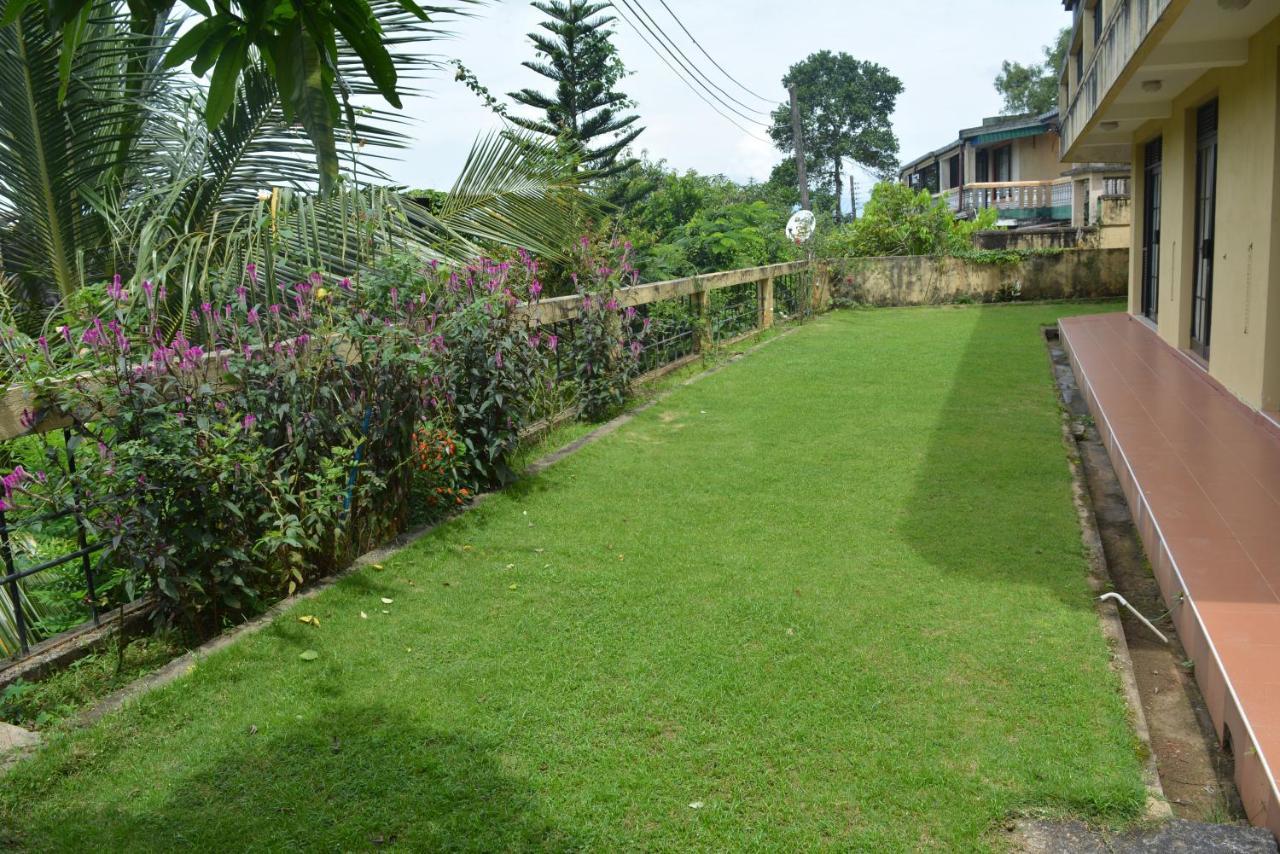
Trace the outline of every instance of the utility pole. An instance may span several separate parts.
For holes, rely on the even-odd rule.
[[[803,137],[795,85],[789,87],[793,137],[797,168],[801,205],[804,210],[811,210],[805,159]]]
[[[857,220],[857,188],[856,177],[851,169],[849,177],[851,206],[851,221]]]

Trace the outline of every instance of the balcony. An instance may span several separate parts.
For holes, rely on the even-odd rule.
[[[1069,177],[1042,181],[978,182],[967,184],[962,188],[951,188],[934,196],[945,200],[950,210],[961,216],[974,216],[982,210],[996,209],[1001,220],[1029,221],[1034,220],[1070,220],[1072,216],[1072,186]]]
[[[1138,49],[1171,4],[1172,0],[1119,0],[1083,71],[1076,80],[1068,102],[1060,112],[1062,152],[1065,158],[1131,60]]]

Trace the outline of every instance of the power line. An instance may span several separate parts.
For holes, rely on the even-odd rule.
[[[662,47],[664,51],[692,76],[693,82],[699,86],[721,106],[748,122],[758,125],[763,128],[769,128],[767,124],[747,115],[726,102],[712,91],[709,87],[698,78],[697,72],[690,69],[665,43],[649,24],[637,13],[628,0],[619,0],[640,24]],[[657,51],[649,41],[645,39],[651,50]],[[622,14],[621,7],[614,5],[615,10]],[[635,29],[635,24],[624,16],[630,25]],[[666,62],[665,58],[658,54]]]
[[[615,5],[615,9],[619,15],[633,30],[636,34],[675,75],[684,84],[716,113],[745,134],[759,141],[772,144],[772,142],[763,138],[744,127],[720,109],[688,81],[672,64],[667,58],[660,53],[633,22]]]
[[[761,96],[743,84],[727,72],[703,47],[669,6],[665,0],[658,0],[661,4],[700,51],[722,74],[745,92],[765,103],[776,103],[772,100]]]
[[[770,114],[746,104],[740,101],[721,87],[699,68],[665,31],[645,8],[640,0],[631,0],[635,7],[657,30],[659,39],[665,40],[664,49],[668,45],[675,50],[683,61],[682,65],[699,77],[735,104],[752,113],[763,116],[769,116]]]

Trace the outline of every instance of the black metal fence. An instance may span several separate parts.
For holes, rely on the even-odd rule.
[[[44,455],[52,463],[65,466],[70,493],[65,495],[42,495],[43,507],[35,512],[23,512],[19,508],[0,509],[0,590],[4,607],[0,609],[0,651],[6,656],[25,655],[35,643],[87,619],[99,622],[98,571],[101,557],[95,565],[94,555],[105,552],[106,544],[86,523],[86,500],[76,480],[76,455],[82,439],[68,428],[62,431],[60,446],[41,437],[31,437],[25,441],[44,443]],[[41,534],[46,542],[61,542],[74,537],[75,549],[48,558],[37,546]],[[54,586],[76,588],[79,596],[57,595],[42,602],[41,591]],[[81,602],[83,609],[67,608],[68,602]],[[40,491],[38,485],[29,491]]]

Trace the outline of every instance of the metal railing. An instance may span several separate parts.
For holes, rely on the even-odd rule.
[[[56,633],[41,625],[43,609],[37,608],[24,584],[27,579],[67,566],[78,565],[78,583],[83,582],[83,596],[79,598],[85,608],[80,619],[89,618],[96,626],[99,622],[99,604],[97,590],[97,574],[100,567],[94,564],[93,555],[104,551],[107,545],[86,522],[84,498],[76,484],[76,455],[79,439],[70,428],[63,428],[59,464],[64,466],[68,475],[69,495],[49,497],[58,509],[23,516],[14,510],[0,509],[0,588],[5,599],[0,614],[6,625],[0,627],[0,657],[27,654],[35,640]],[[32,531],[40,531],[68,520],[73,524],[76,549],[42,560],[39,551],[33,550],[26,556],[15,539]],[[67,614],[54,614],[61,622],[67,622]]]
[[[1171,0],[1119,0],[1087,64],[1070,95],[1069,102],[1061,112],[1061,150],[1064,155],[1083,131],[1142,43],[1171,4]]]

